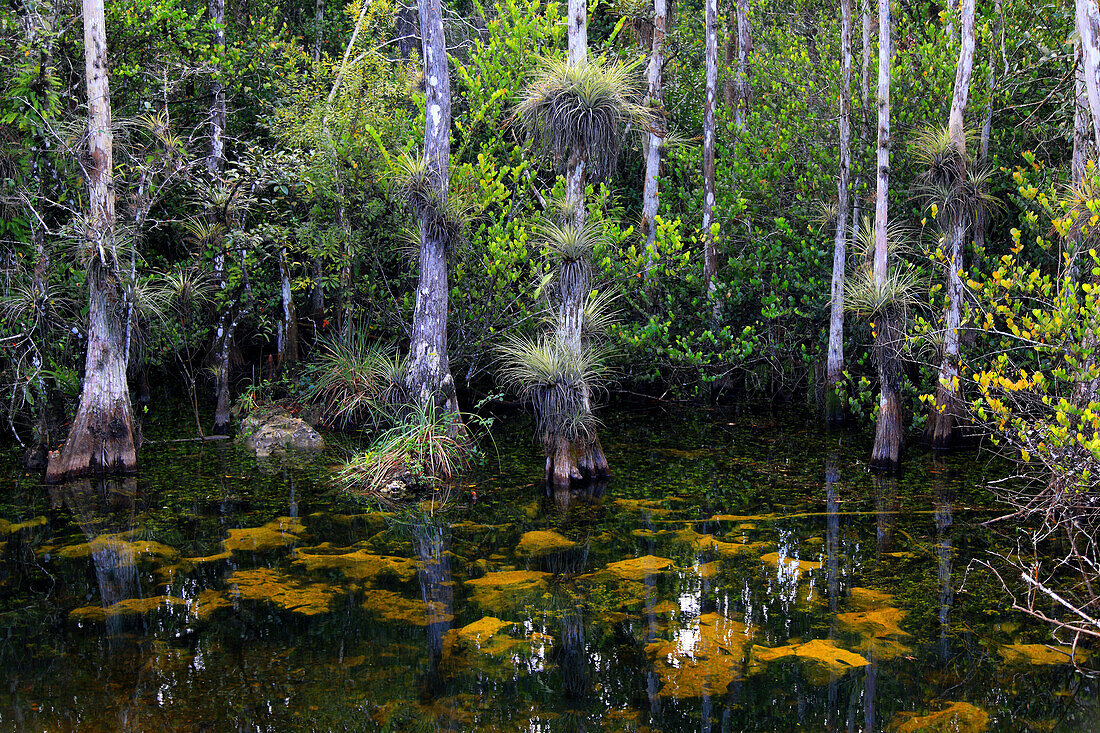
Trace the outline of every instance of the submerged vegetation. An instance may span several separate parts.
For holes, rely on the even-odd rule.
[[[880,482],[932,452],[964,451],[1005,460],[982,503],[1016,543],[976,562],[1017,610],[1041,620],[1069,647],[1100,640],[1100,153],[1100,11],[1095,0],[966,0],[942,3],[760,0],[595,3],[547,0],[352,0],[349,4],[151,0],[16,0],[0,14],[0,233],[0,403],[8,450],[53,487],[142,473],[147,429],[184,402],[195,421],[181,441],[237,436],[259,453],[322,447],[315,425],[338,433],[349,457],[329,478],[358,499],[442,501],[481,460],[494,420],[516,420],[513,398],[532,411],[548,497],[598,499],[617,467],[604,451],[603,407],[634,399],[654,404],[797,406],[858,440]],[[786,638],[747,648],[721,640],[742,624],[698,610],[702,646],[817,670],[811,681],[874,661],[834,640]],[[247,575],[217,603],[251,601],[274,588],[320,617],[337,595],[272,570]],[[781,572],[818,572],[817,561],[786,557],[702,528],[677,527],[678,536],[702,551],[755,556]],[[445,647],[466,656],[481,632],[500,654],[542,643],[501,615],[465,628]],[[90,624],[175,612],[175,597],[158,591],[137,605],[120,598],[84,615]],[[959,702],[896,722],[898,729],[988,721]],[[442,570],[443,520],[419,535],[422,575]],[[643,647],[665,679],[684,656],[661,645],[655,620]],[[659,567],[607,564],[617,583],[648,577],[677,562],[646,551]],[[713,670],[703,666],[678,684],[710,694]],[[584,626],[566,612],[561,636],[583,645]],[[575,537],[566,561],[588,557]],[[590,689],[578,672],[571,695]],[[434,629],[431,608],[416,617]]]

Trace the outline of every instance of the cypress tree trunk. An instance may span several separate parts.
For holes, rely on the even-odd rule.
[[[1071,168],[1071,182],[1076,188],[1084,182],[1087,170],[1086,166],[1091,153],[1089,134],[1089,109],[1085,82],[1084,61],[1082,51],[1079,45],[1076,60],[1074,106],[1074,135]],[[1079,276],[1079,258],[1081,254],[1083,239],[1079,228],[1074,227],[1070,234],[1070,240],[1067,244],[1069,261],[1063,274],[1066,281],[1076,283]]]
[[[121,290],[115,241],[115,201],[112,180],[113,175],[111,113],[103,0],[83,0],[83,12],[86,80],[89,116],[89,158],[84,164],[87,177],[90,212],[86,234],[89,256],[86,283],[89,293],[89,319],[84,381],[78,410],[60,454],[48,463],[46,478],[50,483],[90,474],[133,472],[137,463],[124,353],[124,318],[119,309],[124,300]]]
[[[447,353],[447,317],[449,292],[447,275],[446,242],[429,220],[426,211],[420,222],[419,281],[413,318],[409,363],[406,384],[415,403],[458,414],[458,406]],[[451,118],[450,76],[442,18],[441,0],[419,0],[426,98],[424,148],[431,178],[440,202],[446,199],[449,181],[450,132]]]
[[[947,303],[944,316],[945,334],[935,399],[928,420],[928,434],[934,450],[950,449],[957,441],[959,436],[958,422],[963,412],[958,391],[958,363],[960,348],[960,330],[962,322],[962,296],[963,288],[961,272],[964,265],[965,241],[970,218],[969,212],[957,211],[951,215],[947,239],[945,277]],[[964,176],[967,157],[964,118],[974,53],[974,18],[975,0],[963,0],[962,6],[960,50],[948,127],[952,143],[962,163],[956,175]]]
[[[213,100],[210,114],[211,120],[210,151],[207,160],[207,170],[213,175],[219,174],[224,168],[225,158],[225,143],[224,139],[227,122],[226,91],[224,85],[216,81],[212,85]],[[214,35],[214,45],[219,57],[224,56],[225,40],[225,0],[209,0],[208,11],[215,26]]]
[[[647,69],[647,91],[646,104],[658,110],[658,115],[648,137],[643,196],[642,227],[646,240],[647,251],[645,268],[647,283],[652,276],[652,270],[656,255],[656,239],[655,220],[659,205],[659,178],[665,119],[663,113],[662,69],[664,61],[663,54],[667,20],[667,0],[654,0],[654,18],[650,57]]]
[[[998,81],[996,63],[997,41],[1002,36],[1003,20],[1000,0],[997,0],[995,7],[995,18],[993,32],[993,41],[990,48],[989,64],[988,69],[990,77],[990,92],[980,132],[979,150],[976,162],[979,170],[983,170],[988,163],[994,101],[998,87]],[[978,258],[985,248],[988,224],[988,213],[983,210],[977,213],[974,235],[974,266],[978,266]],[[1075,115],[1075,131],[1076,129],[1076,113]]]
[[[573,438],[560,434],[549,437],[545,445],[547,486],[553,491],[567,490],[571,484],[608,477],[611,473],[598,436],[594,432]],[[558,328],[556,336],[560,343],[578,356],[582,349],[584,306],[588,288],[587,270],[584,262],[563,262],[560,279]],[[565,184],[567,205],[571,218],[570,224],[578,229],[584,226],[586,218],[585,189],[586,149],[572,150],[567,162]],[[569,0],[568,37],[568,63],[573,66],[587,63],[587,5],[585,0]],[[591,397],[586,390],[581,396],[582,410],[591,414]]]
[[[851,0],[841,0],[841,72],[839,134],[840,138],[838,184],[838,202],[831,290],[831,305],[827,360],[826,389],[826,422],[837,422],[843,418],[843,406],[840,402],[838,390],[844,368],[844,291],[848,224],[847,220],[849,201],[850,147],[850,91],[852,71],[851,26]]]
[[[861,65],[860,82],[861,110],[858,161],[853,188],[852,205],[851,235],[853,240],[857,237],[862,217],[862,193],[864,182],[864,163],[869,136],[870,88],[871,37],[873,24],[868,0],[861,0]]]
[[[315,16],[314,20],[315,30],[315,36],[313,46],[313,58],[314,64],[319,64],[322,42],[324,0],[315,0]]]
[[[735,0],[737,29],[737,59],[736,92],[734,112],[735,116],[735,125],[739,131],[745,128],[748,110],[752,95],[750,72],[748,60],[752,47],[751,32],[747,11],[747,0]]]
[[[899,315],[893,308],[876,315],[874,352],[880,383],[879,411],[871,462],[873,468],[892,470],[897,468],[902,439],[901,408],[900,401],[901,371],[898,351],[901,334]],[[875,226],[874,279],[877,287],[884,290],[888,276],[888,242],[887,238],[890,142],[890,93],[892,48],[890,30],[891,26],[890,0],[879,0],[879,50],[877,171]]]
[[[715,200],[715,152],[716,140],[714,119],[717,90],[717,0],[705,0],[705,43],[706,65],[703,140],[703,184],[704,196],[702,218],[702,231],[704,247],[704,278],[707,297],[715,314],[718,308],[715,278],[717,273],[717,243],[713,231],[713,208]]]

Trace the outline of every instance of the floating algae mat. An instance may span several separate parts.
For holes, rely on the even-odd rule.
[[[811,417],[767,418],[715,413],[609,412],[600,433],[615,476],[607,486],[550,497],[538,488],[544,468],[526,420],[499,421],[495,434],[499,455],[456,488],[452,505],[371,509],[339,495],[329,474],[338,452],[258,462],[229,443],[161,443],[143,449],[141,474],[127,481],[44,488],[9,463],[0,470],[0,731],[385,731],[1100,731],[1097,650],[1010,611],[999,582],[971,562],[1015,550],[1014,537],[978,526],[995,511],[983,486],[1007,472],[983,458],[962,454],[939,464],[914,452],[899,480],[868,475],[865,436],[817,433]]]

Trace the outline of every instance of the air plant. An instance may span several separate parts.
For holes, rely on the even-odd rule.
[[[934,207],[937,212],[943,212],[942,220],[967,225],[1000,205],[1000,200],[988,193],[991,170],[974,168],[964,151],[956,142],[947,128],[931,126],[919,132],[910,147],[921,169],[916,182],[917,193],[929,208]],[[965,134],[967,145],[974,138],[970,132]]]
[[[430,239],[443,242],[449,248],[462,241],[464,227],[476,207],[460,187],[453,190],[440,188],[438,175],[431,163],[425,156],[405,153],[392,159],[392,167],[389,175],[393,191],[409,210],[425,227],[425,236]]]
[[[529,84],[515,110],[515,118],[538,154],[562,169],[572,155],[578,155],[585,161],[587,177],[598,180],[605,179],[613,171],[622,147],[623,136],[628,127],[649,128],[654,112],[637,101],[642,97],[640,81],[631,66],[607,62],[583,62],[572,66],[564,58],[543,61],[541,74]]]
[[[874,318],[893,313],[904,313],[917,301],[916,297],[919,283],[915,275],[910,270],[895,268],[890,270],[882,284],[877,281],[871,268],[861,267],[855,276],[846,279],[844,299],[845,310],[861,316]]]
[[[531,404],[535,413],[539,434],[545,443],[562,436],[570,441],[590,437],[598,426],[598,420],[592,415],[589,401],[591,392],[598,388],[601,379],[608,371],[608,351],[597,345],[585,345],[578,354],[553,336],[526,337],[513,335],[497,347],[503,363],[498,376],[504,386],[514,391]]]

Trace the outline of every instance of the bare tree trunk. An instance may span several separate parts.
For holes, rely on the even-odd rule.
[[[965,241],[971,217],[968,212],[955,212],[948,224],[945,275],[946,306],[944,316],[945,333],[935,399],[930,411],[927,430],[934,450],[945,450],[954,446],[959,436],[958,423],[963,411],[958,392],[958,364],[960,349],[960,330],[962,323],[962,302],[963,288],[961,272],[964,265]],[[961,27],[960,50],[948,127],[952,143],[965,166],[967,158],[964,117],[968,96],[975,44],[974,25],[975,0],[963,0],[961,7]],[[967,175],[961,168],[957,175]]]
[[[901,330],[898,313],[889,310],[876,315],[875,332],[875,354],[880,384],[879,412],[876,423],[876,433],[871,462],[871,467],[892,470],[898,466],[902,438],[902,428],[900,399],[901,371],[898,351],[901,338]],[[888,241],[887,237],[890,139],[890,91],[892,50],[890,0],[879,0],[879,46],[877,176],[876,197],[874,267],[873,273],[876,286],[881,289],[885,288],[888,275]]]
[[[853,188],[852,204],[851,237],[854,242],[862,222],[862,193],[864,182],[864,163],[869,135],[870,87],[869,81],[871,57],[871,39],[873,23],[868,0],[861,0],[861,65],[860,84],[861,108],[858,161]]]
[[[211,175],[217,175],[224,169],[225,157],[225,143],[224,139],[227,122],[226,89],[222,83],[215,81],[212,86],[212,94],[210,152],[207,161],[207,169]],[[208,10],[215,27],[213,40],[218,57],[224,56],[225,40],[225,0],[209,0]]]
[[[717,0],[705,0],[705,43],[706,65],[703,137],[703,186],[704,196],[702,218],[702,231],[704,247],[704,278],[707,297],[715,314],[718,310],[715,278],[717,274],[717,244],[715,232],[713,210],[715,199],[715,150],[716,146],[715,115],[717,88]]]
[[[402,2],[395,13],[395,30],[399,52],[403,61],[408,62],[417,44],[420,34],[418,27],[418,13],[415,5]]]
[[[587,62],[587,0],[568,0],[568,24],[567,28],[568,62],[573,67]]]
[[[1096,0],[1076,0],[1076,23],[1081,42],[1086,91],[1092,118],[1093,132],[1093,142],[1100,150],[1100,44],[1100,15]]]
[[[751,76],[748,60],[752,48],[751,29],[748,18],[747,9],[747,0],[735,0],[737,27],[737,61],[736,92],[734,112],[736,126],[739,131],[745,128],[748,110],[752,95]]]
[[[1089,135],[1089,118],[1090,114],[1085,82],[1084,60],[1079,46],[1077,55],[1075,72],[1074,135],[1071,168],[1071,179],[1073,186],[1078,187],[1085,181],[1088,161],[1092,153]],[[1076,283],[1079,276],[1079,258],[1081,254],[1083,239],[1080,228],[1074,227],[1070,235],[1068,261],[1064,273],[1064,279],[1070,283]]]
[[[313,46],[313,60],[315,65],[319,63],[322,43],[324,0],[316,0],[315,5],[315,17],[314,21],[315,29],[315,36]],[[224,2],[224,0],[212,0],[212,2]]]
[[[409,364],[406,381],[414,402],[424,407],[431,406],[447,412],[458,413],[458,405],[447,353],[447,318],[449,289],[447,277],[446,241],[433,229],[425,213],[420,223],[419,281],[413,318]],[[449,184],[450,131],[451,117],[450,76],[442,18],[441,0],[419,0],[426,98],[424,149],[432,180],[441,201],[446,197]]]
[[[841,0],[841,69],[839,135],[838,206],[834,243],[834,256],[831,289],[831,305],[827,360],[826,387],[826,422],[837,422],[843,418],[843,409],[838,392],[844,369],[844,292],[848,227],[849,183],[851,150],[850,95],[852,71],[852,43],[851,0]]]
[[[659,206],[659,179],[665,120],[663,106],[662,71],[664,60],[663,55],[667,20],[667,0],[654,0],[654,22],[651,43],[651,52],[647,69],[647,90],[646,105],[656,109],[658,113],[648,137],[644,183],[642,215],[642,227],[646,240],[646,259],[645,268],[647,284],[652,277],[652,271],[656,257],[656,218]]]
[[[989,67],[990,84],[989,97],[980,132],[979,149],[976,164],[979,170],[984,170],[988,162],[994,102],[998,86],[997,68],[996,64],[998,40],[1002,38],[1003,28],[1003,18],[1000,0],[996,0],[992,43],[990,48]],[[973,266],[977,266],[980,253],[984,251],[989,221],[988,212],[983,210],[978,212],[974,232],[974,257]]]
[[[117,312],[118,304],[123,302],[115,241],[115,202],[113,184],[111,109],[103,0],[84,0],[83,9],[86,78],[89,121],[89,157],[86,166],[90,212],[86,233],[86,249],[90,251],[86,282],[89,293],[89,319],[84,381],[78,410],[60,454],[48,462],[46,481],[55,482],[88,474],[133,472],[137,467],[137,459],[123,348],[124,314]]]
[[[286,247],[282,245],[279,252],[279,263],[281,286],[281,317],[280,342],[278,346],[278,363],[280,367],[288,363],[292,364],[298,361],[298,333],[296,313],[293,297]]]

